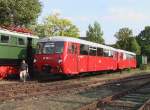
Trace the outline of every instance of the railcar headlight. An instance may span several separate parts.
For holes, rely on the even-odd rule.
[[[58,62],[59,64],[62,63],[62,59],[59,59]]]
[[[32,62],[36,63],[37,61],[37,59],[33,59],[35,60]]]

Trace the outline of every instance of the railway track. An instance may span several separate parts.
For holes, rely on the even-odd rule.
[[[21,99],[26,97],[30,97],[44,95],[48,95],[60,93],[75,93],[81,90],[86,90],[91,88],[92,87],[96,87],[102,85],[108,85],[120,83],[120,84],[123,83],[132,81],[137,80],[145,80],[149,78],[150,80],[150,75],[146,74],[148,75],[143,75],[132,77],[124,78],[126,79],[121,78],[110,80],[102,80],[90,81],[84,82],[72,83],[72,80],[62,81],[50,83],[42,83],[32,82],[24,83],[6,84],[0,85],[0,101],[5,101],[11,99]],[[73,80],[75,80],[74,78]]]
[[[110,96],[106,97],[102,99],[97,100],[78,109],[79,110],[150,110],[150,81],[146,82],[145,82],[139,85],[133,86],[134,87],[130,86],[127,90],[124,90],[120,92]],[[111,86],[113,86],[112,84]]]
[[[130,89],[119,93],[105,98],[99,101],[98,106],[99,109],[100,107],[100,110],[148,110],[150,109],[150,105],[149,105],[149,109],[145,109],[148,107],[148,104],[150,104],[148,100],[150,99],[150,82],[146,83],[145,83],[139,86],[131,88]]]

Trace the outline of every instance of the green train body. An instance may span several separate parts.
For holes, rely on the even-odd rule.
[[[141,55],[137,55],[136,58],[137,62],[137,66],[140,67],[142,65],[146,65],[147,63],[147,56]]]
[[[2,73],[3,74],[7,74],[6,72],[4,73],[4,69],[6,69],[3,67],[8,67],[19,66],[21,61],[24,59],[29,61],[32,56],[33,55],[37,40],[38,40],[38,37],[37,36],[33,36],[29,34],[15,32],[4,29],[1,29],[0,27],[0,77],[2,77]],[[10,72],[9,74],[11,74]],[[7,75],[3,75],[5,76]]]

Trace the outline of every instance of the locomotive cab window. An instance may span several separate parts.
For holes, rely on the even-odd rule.
[[[21,38],[18,38],[18,45],[25,45],[25,39]]]
[[[0,42],[3,43],[9,43],[9,36],[5,35],[1,35],[1,37]]]
[[[109,57],[109,50],[108,49],[104,49],[104,55],[105,57]]]

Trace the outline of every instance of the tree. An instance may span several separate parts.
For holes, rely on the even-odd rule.
[[[148,56],[149,61],[150,59],[150,26],[146,26],[144,30],[142,30],[136,38],[138,42],[141,47],[141,53],[144,55]]]
[[[138,43],[135,38],[134,36],[133,38],[133,34],[131,29],[127,28],[121,28],[115,35],[115,36],[117,39],[117,41],[115,47],[118,48],[133,52],[137,53],[135,54],[140,54],[140,47]]]
[[[129,45],[128,40],[130,37],[134,37],[133,36],[132,30],[131,30],[128,28],[123,28],[119,29],[119,30],[115,35],[115,36],[117,39],[117,44],[116,42],[117,47],[123,49],[127,49],[128,47],[128,43]]]
[[[138,43],[139,42],[137,42],[135,37],[130,37],[128,40],[129,45],[128,46],[128,50],[137,54],[138,55],[140,55],[141,51],[141,49]]]
[[[43,37],[47,36],[46,31],[46,27],[44,25],[38,24],[33,24],[35,25],[30,25],[29,27],[34,33],[35,34],[39,36],[39,37]]]
[[[98,43],[104,44],[104,39],[102,38],[103,34],[102,30],[101,29],[100,24],[98,22],[94,22],[94,25],[93,26],[91,25],[88,26],[88,31],[86,31],[86,36],[87,36],[86,40]]]
[[[39,1],[37,0],[0,0],[0,24],[3,25],[11,25],[22,26],[26,26],[31,23],[36,21],[36,19],[38,16],[41,10],[41,5]]]
[[[79,37],[79,30],[75,25],[74,26],[70,20],[64,18],[60,18],[59,14],[56,13],[51,15],[47,17],[45,18],[47,19],[45,19],[43,24],[38,24],[37,27],[36,25],[34,29],[37,34],[41,37],[48,36],[64,36],[75,37]]]

